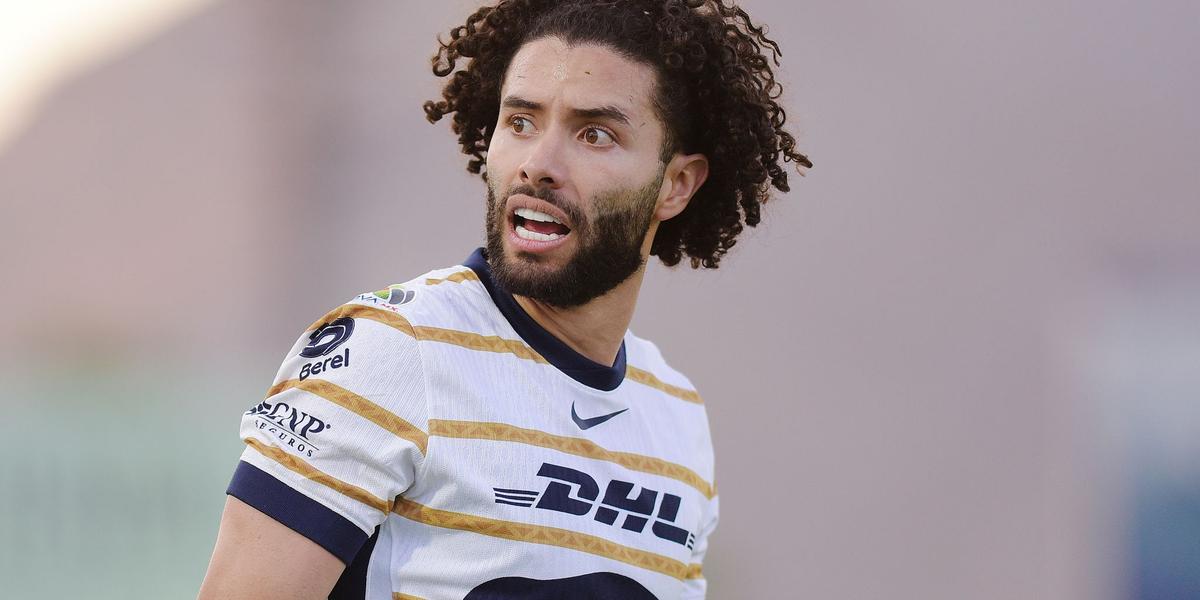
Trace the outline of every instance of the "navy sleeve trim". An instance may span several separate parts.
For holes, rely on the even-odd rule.
[[[240,460],[226,493],[237,498],[311,540],[335,555],[345,564],[350,564],[368,538],[368,534],[341,515],[299,492],[262,470],[244,461]]]

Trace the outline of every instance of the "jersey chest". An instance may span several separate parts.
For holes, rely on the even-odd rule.
[[[427,454],[405,499],[432,509],[409,520],[439,521],[425,524],[455,530],[448,535],[467,545],[497,548],[485,564],[495,565],[499,556],[513,559],[477,579],[487,582],[506,572],[540,579],[618,572],[671,587],[685,577],[707,499],[683,464],[662,457],[680,454],[679,428],[658,422],[636,391],[593,393],[560,378],[546,377],[535,368],[513,368],[462,375],[434,375],[429,382],[429,441]]]

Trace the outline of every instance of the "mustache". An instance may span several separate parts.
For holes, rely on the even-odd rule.
[[[584,222],[583,216],[576,206],[566,201],[556,192],[552,189],[544,187],[535,188],[527,184],[517,184],[507,190],[504,197],[505,203],[510,196],[519,194],[537,198],[563,211],[574,223],[579,224]]]

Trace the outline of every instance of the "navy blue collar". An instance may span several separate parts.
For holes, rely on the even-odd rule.
[[[540,326],[515,300],[511,293],[500,287],[492,278],[489,265],[483,248],[478,248],[462,263],[476,273],[496,306],[521,338],[555,367],[580,383],[599,390],[610,391],[618,387],[623,380],[626,369],[626,353],[623,341],[614,364],[610,366],[595,362],[580,354]]]

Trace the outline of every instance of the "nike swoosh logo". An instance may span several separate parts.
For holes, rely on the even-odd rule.
[[[580,417],[577,413],[573,401],[572,406],[571,415],[573,420],[583,431],[601,424],[618,415],[628,410],[628,408],[624,409],[608,414],[586,419]]]

